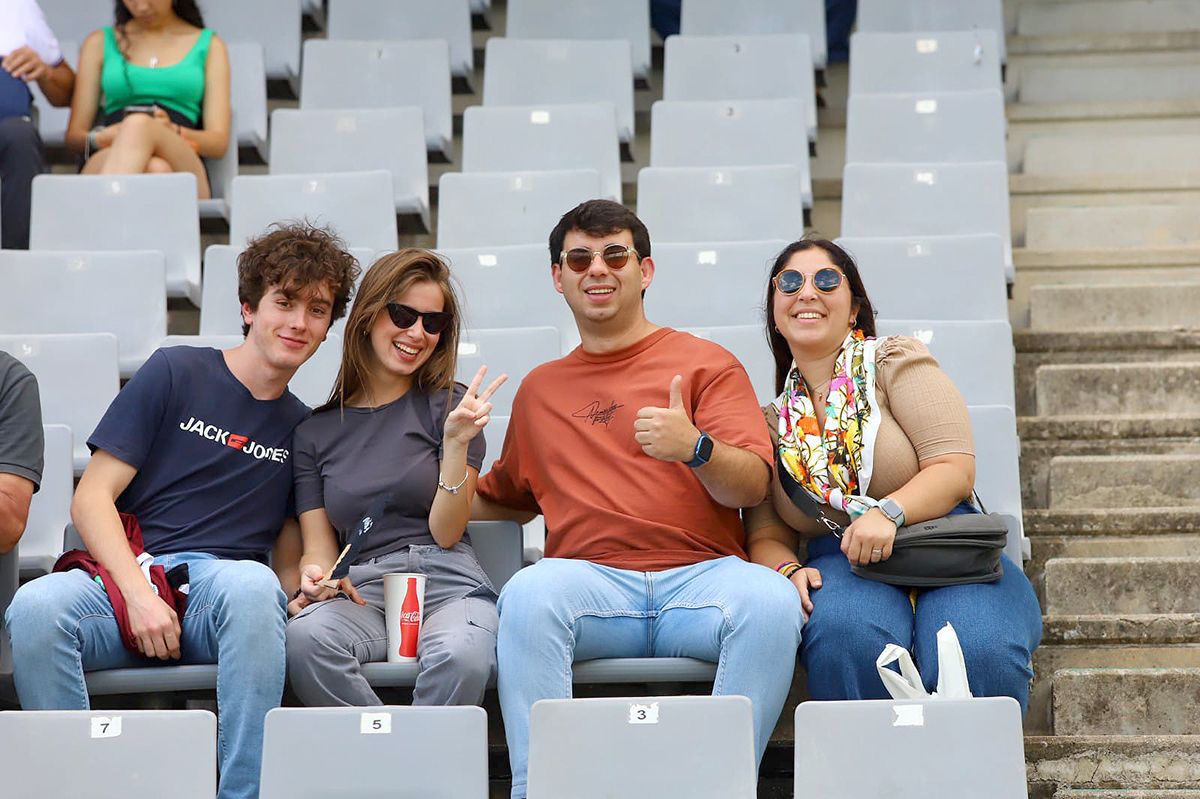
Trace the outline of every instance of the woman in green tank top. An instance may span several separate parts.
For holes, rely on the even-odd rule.
[[[67,148],[84,155],[83,174],[127,174],[189,172],[196,176],[198,197],[204,200],[212,195],[202,158],[221,158],[229,144],[231,120],[228,55],[223,41],[206,28],[195,0],[115,0],[115,25],[91,33],[83,43],[66,139]]]

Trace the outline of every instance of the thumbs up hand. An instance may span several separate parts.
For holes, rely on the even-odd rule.
[[[701,433],[692,423],[687,414],[682,397],[682,377],[678,374],[671,380],[667,407],[647,406],[639,410],[634,423],[635,439],[641,446],[644,453],[659,460],[671,462],[688,462],[693,458],[695,447]]]

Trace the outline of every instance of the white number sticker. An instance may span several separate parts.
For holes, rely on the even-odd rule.
[[[391,718],[390,713],[361,713],[360,730],[361,734],[391,734]]]
[[[90,718],[91,728],[91,738],[111,738],[120,736],[122,731],[122,717],[118,716],[114,717],[107,717],[95,716]]]
[[[895,717],[893,724],[894,727],[905,726],[924,726],[923,713],[923,705],[917,705],[899,705],[893,706]]]
[[[657,724],[659,719],[659,703],[655,702],[648,704],[630,703],[628,724]]]

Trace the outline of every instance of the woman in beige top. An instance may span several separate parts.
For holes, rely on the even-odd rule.
[[[922,343],[908,337],[875,338],[874,311],[852,258],[838,246],[825,240],[802,240],[789,245],[775,260],[767,292],[767,332],[776,363],[777,399],[763,410],[778,454],[772,496],[745,515],[751,559],[782,573],[794,583],[808,615],[800,650],[811,698],[821,700],[888,698],[873,663],[890,642],[911,650],[930,691],[936,684],[936,632],[948,621],[953,624],[962,645],[972,692],[977,696],[1012,696],[1026,709],[1032,652],[1041,638],[1041,614],[1033,590],[1020,568],[1005,558],[1003,575],[999,581],[913,591],[856,576],[849,566],[888,560],[897,527],[954,513],[978,512],[971,502],[976,463],[965,401]],[[840,540],[791,502],[780,477],[816,499],[827,516],[847,528]],[[806,566],[796,562],[799,540],[806,542]]]

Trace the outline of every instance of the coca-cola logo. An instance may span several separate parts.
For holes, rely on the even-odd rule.
[[[420,619],[420,615],[419,611],[405,611],[400,614],[400,619],[401,623],[419,623]]]

